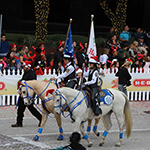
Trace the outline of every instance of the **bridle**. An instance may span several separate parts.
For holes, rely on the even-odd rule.
[[[64,110],[72,104],[77,98],[81,92],[83,90],[80,90],[76,96],[70,103],[65,106],[65,105],[66,104],[62,105],[62,99],[66,100],[64,101],[67,102],[67,100],[61,93],[58,89],[54,90],[58,92],[58,95],[56,92],[56,96],[59,96],[60,98],[60,104],[56,106],[54,106],[54,110],[56,108],[60,108],[61,111],[63,116],[66,118],[67,117],[70,115],[72,115],[73,110],[82,103],[82,101],[88,96],[85,95],[79,102],[74,105],[70,111],[70,112],[66,117],[64,114]]]
[[[28,88],[34,91],[35,90],[24,81],[23,83],[25,84],[21,86],[24,87],[25,87],[27,92],[27,96],[22,98],[24,99],[28,98],[26,99],[33,99],[34,102],[38,97],[44,93],[50,84],[51,81],[49,79],[49,82],[45,89],[39,94],[36,96],[36,99],[35,97],[34,99],[35,95],[34,93],[33,96],[30,96],[29,93]]]

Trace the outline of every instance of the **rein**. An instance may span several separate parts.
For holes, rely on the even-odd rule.
[[[27,96],[25,97],[23,97],[23,99],[27,98],[27,99],[35,97],[34,96],[34,93],[32,97],[30,96],[29,95],[28,88],[32,89],[34,92],[34,89],[25,82],[23,83],[26,84],[21,87],[25,87],[27,92]],[[37,94],[36,98],[34,98],[34,101],[41,95],[44,93],[50,84],[51,80],[49,80],[49,82],[45,89],[38,95]]]
[[[32,89],[34,92],[34,89],[25,82],[23,83],[26,84],[22,86],[25,87],[27,92],[27,96],[25,97],[23,97],[23,99],[28,98],[26,99],[33,98],[35,99],[33,100],[35,101],[38,97],[44,93],[50,84],[51,80],[49,80],[49,82],[45,89],[39,94],[35,97],[37,98],[35,98],[34,97],[34,93],[32,97],[30,96],[29,95],[28,88]],[[45,110],[49,112],[46,108],[46,107],[44,103],[50,100],[52,100],[52,97],[51,97],[47,99],[42,101],[43,106]],[[49,115],[45,113],[37,106],[38,105],[34,103],[35,105],[39,110],[40,111],[44,114],[48,116],[50,116]],[[55,117],[51,117],[51,116],[49,117],[53,118]]]

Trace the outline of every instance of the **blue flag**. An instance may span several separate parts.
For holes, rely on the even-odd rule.
[[[64,54],[70,55],[73,59],[74,57],[74,52],[73,47],[72,36],[71,27],[70,25],[69,32],[68,33],[66,42],[64,50]]]

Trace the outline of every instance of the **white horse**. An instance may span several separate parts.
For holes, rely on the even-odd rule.
[[[25,105],[29,105],[33,102],[34,98],[34,93],[38,95],[36,96],[39,97],[41,99],[42,103],[42,111],[41,109],[42,115],[42,119],[37,135],[32,139],[35,141],[39,140],[39,136],[41,135],[43,128],[47,120],[49,114],[52,113],[54,114],[57,122],[57,124],[59,128],[60,135],[59,135],[57,140],[63,140],[63,131],[61,121],[61,115],[59,114],[55,114],[54,111],[54,103],[52,99],[52,95],[48,95],[50,96],[46,97],[46,90],[51,89],[57,89],[56,85],[53,83],[51,83],[43,81],[31,80],[33,81],[28,81],[20,83],[22,84],[21,89],[23,96],[24,103]],[[99,132],[97,130],[97,125],[99,121],[99,118],[97,118],[96,117],[94,126],[93,131],[97,136],[99,136]],[[64,110],[67,111],[68,111],[69,107]],[[89,131],[89,126],[88,128],[88,133]]]
[[[84,137],[88,142],[88,147],[92,146],[92,142],[90,140],[89,135],[85,134],[83,121],[85,121],[89,119],[98,118],[103,116],[106,123],[106,128],[104,132],[103,133],[102,138],[99,145],[102,146],[107,135],[112,125],[111,121],[110,116],[113,111],[117,119],[120,132],[119,135],[119,140],[116,146],[121,146],[121,143],[123,139],[123,127],[126,126],[126,132],[127,138],[129,137],[131,133],[132,123],[130,108],[127,96],[123,93],[119,91],[112,89],[108,89],[112,94],[114,98],[112,104],[108,105],[102,105],[100,106],[102,110],[102,114],[95,116],[91,108],[89,107],[88,109],[86,102],[86,96],[80,91],[73,89],[65,87],[59,89],[55,90],[49,90],[49,91],[53,96],[54,106],[54,110],[56,114],[60,114],[63,110],[64,105],[67,103],[70,108],[70,113],[72,117],[75,121],[75,124],[74,131],[81,131]],[[125,120],[124,118],[125,115]]]

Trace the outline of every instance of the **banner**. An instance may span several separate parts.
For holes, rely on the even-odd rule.
[[[96,56],[97,54],[96,44],[95,39],[94,27],[94,23],[93,18],[92,18],[91,23],[90,33],[88,46],[87,53],[87,54],[89,58],[93,56]],[[90,17],[94,17],[95,16],[92,16]]]
[[[0,95],[6,95],[17,94],[16,89],[17,91],[17,84],[20,78],[21,80],[22,76],[23,75],[13,75],[15,76],[11,75],[7,76],[6,75],[4,76],[0,76]],[[37,75],[37,80],[42,81],[42,80],[44,81],[49,80],[51,76],[44,75],[40,76],[42,75]]]
[[[150,73],[133,73],[131,74],[132,78],[131,81],[132,85],[128,87],[127,86],[127,91],[149,91],[150,87]],[[18,80],[22,78],[22,76],[20,75],[8,75],[10,76],[4,75],[6,76],[0,76],[0,95],[6,95],[17,94],[16,89],[17,91],[17,84]],[[105,77],[101,76],[100,77],[102,81],[102,89],[110,88],[117,89],[118,89],[118,78],[114,76],[116,75],[112,73],[110,74],[105,74]],[[38,75],[37,78],[37,80],[42,81],[42,80],[45,81],[50,79],[50,78],[55,75]]]
[[[127,86],[127,91],[149,91],[150,87],[150,74],[148,73],[144,74],[146,73],[141,74],[143,73],[132,73],[131,76],[132,76],[131,83],[132,85],[128,87]],[[117,89],[118,89],[118,78],[114,75],[116,74],[106,74],[106,76],[104,77],[100,76],[100,77],[102,80],[102,89],[110,88]]]

